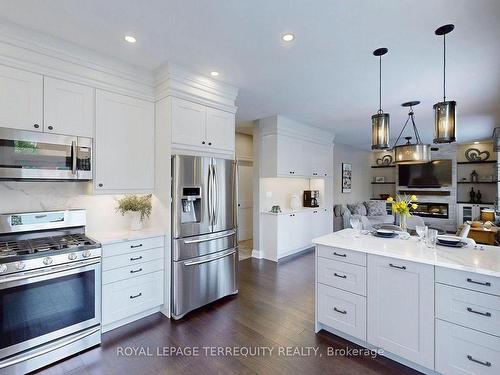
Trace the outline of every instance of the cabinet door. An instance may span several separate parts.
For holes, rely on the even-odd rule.
[[[205,131],[206,127],[206,107],[202,105],[177,98],[172,98],[172,111],[171,115],[172,123],[172,143],[175,144],[202,147],[206,147],[206,135]]]
[[[231,113],[208,107],[206,109],[206,144],[211,148],[227,151],[234,152],[235,148],[235,115]]]
[[[91,138],[93,134],[94,102],[94,89],[90,87],[52,78],[44,77],[44,131],[46,132]]]
[[[312,212],[308,211],[303,211],[301,212],[295,212],[293,219],[292,226],[290,229],[290,234],[294,241],[294,249],[301,248],[310,245],[312,246]]]
[[[294,218],[293,214],[286,214],[282,215],[278,215],[277,247],[277,251],[278,257],[287,252],[293,249],[293,241],[292,237],[291,228],[293,224],[293,218]]]
[[[316,209],[311,211],[311,239],[321,236],[324,228],[323,220],[324,218],[323,212],[319,209]]]
[[[333,147],[328,145],[321,144],[309,142],[308,145],[308,151],[309,155],[306,159],[310,160],[311,176],[314,177],[324,177],[331,176],[332,172],[333,156]]]
[[[277,169],[278,175],[285,176],[309,176],[310,174],[307,167],[309,161],[305,159],[306,154],[305,149],[306,145],[304,141],[294,138],[286,136],[278,136],[277,149]]]
[[[96,190],[109,190],[125,192],[144,191],[151,191],[154,187],[154,108],[153,103],[117,94],[96,90],[96,175],[95,180]]]
[[[432,266],[368,254],[368,342],[401,357],[430,369],[434,369],[434,270]]]
[[[32,73],[0,65],[0,127],[37,131],[42,131],[43,85],[43,79],[42,75]]]

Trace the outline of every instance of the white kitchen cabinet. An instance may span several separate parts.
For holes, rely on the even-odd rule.
[[[312,177],[327,177],[333,175],[332,164],[333,166],[333,149],[332,145],[321,144],[317,143],[309,142],[307,149],[309,150],[307,159],[310,160],[310,172]]]
[[[235,114],[202,105],[179,98],[171,97],[171,113],[172,143],[174,149],[187,150],[198,152],[213,153],[227,153],[234,154],[235,144]]]
[[[93,134],[94,104],[94,89],[90,87],[74,83],[48,77],[44,77],[44,120],[43,131],[47,132],[67,135],[87,137],[91,138]]]
[[[332,232],[333,220],[333,215],[328,209],[324,208],[318,208],[312,210],[311,215],[311,231],[313,238],[319,237]]]
[[[309,212],[296,212],[278,216],[277,246],[278,250],[278,258],[287,255],[295,250],[304,248],[311,244],[312,236],[310,229]]]
[[[368,298],[367,341],[373,345],[430,369],[434,369],[434,267],[422,264],[369,254],[367,272]]]
[[[101,90],[96,90],[96,128],[95,177],[94,182],[96,191],[121,193],[148,192],[153,190],[154,186],[154,108],[153,103],[138,99]]]
[[[43,77],[42,75],[29,72],[0,65],[0,127],[37,131],[43,131]]]
[[[308,158],[306,158],[307,150],[307,144],[302,140],[286,136],[279,136],[277,143],[277,169],[278,175],[295,177],[296,176],[310,176],[310,165],[308,165]]]
[[[469,221],[480,220],[481,212],[482,210],[486,209],[490,210],[494,210],[496,208],[492,205],[484,204],[475,204],[472,203],[468,204],[457,204],[458,213],[457,211],[458,223],[459,225],[465,222],[465,221]]]

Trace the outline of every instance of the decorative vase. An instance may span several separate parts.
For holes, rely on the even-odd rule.
[[[407,216],[405,215],[398,214],[399,218],[399,227],[400,227],[402,231],[407,232]]]
[[[290,208],[293,210],[298,210],[300,207],[300,202],[299,198],[297,194],[292,194],[291,197],[290,204]]]
[[[136,211],[130,211],[128,214],[130,221],[130,229],[133,231],[141,230],[143,226],[142,219],[141,221],[141,216],[140,212]]]

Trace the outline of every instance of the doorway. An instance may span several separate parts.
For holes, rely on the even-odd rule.
[[[246,259],[252,256],[253,244],[252,238],[253,230],[253,162],[240,160],[238,162],[238,235],[240,260]]]

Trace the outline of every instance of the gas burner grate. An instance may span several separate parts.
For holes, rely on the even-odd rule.
[[[60,250],[61,248],[60,244],[51,237],[44,237],[46,238],[41,238],[30,240],[30,244],[32,249],[36,252],[41,252],[55,250]]]
[[[94,243],[84,235],[82,234],[69,234],[71,235],[66,235],[59,237],[53,238],[64,248],[71,248],[80,246],[91,245]]]
[[[18,252],[21,252],[25,250],[25,243],[21,241],[0,241],[0,258],[15,256],[16,256]]]

